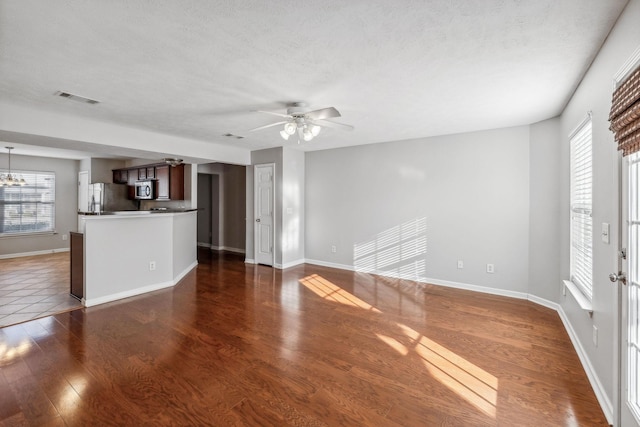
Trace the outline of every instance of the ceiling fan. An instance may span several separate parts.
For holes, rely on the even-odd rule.
[[[286,119],[285,120],[251,129],[250,132],[260,130],[279,125],[283,125],[283,129],[280,132],[281,137],[286,140],[291,136],[297,133],[298,145],[303,141],[311,141],[314,137],[318,135],[322,127],[327,127],[348,130],[354,130],[353,126],[326,120],[342,116],[335,107],[330,107],[311,111],[307,108],[307,104],[300,102],[296,102],[289,105],[285,114],[276,112],[256,110],[256,112],[277,116]]]

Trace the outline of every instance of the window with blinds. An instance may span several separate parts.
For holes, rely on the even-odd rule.
[[[0,186],[0,236],[7,235],[53,232],[55,228],[55,172],[12,171],[12,174],[20,176],[26,181],[26,185]],[[9,172],[0,170],[0,174]]]
[[[571,280],[585,295],[588,299],[592,300],[592,259],[593,237],[592,204],[592,128],[590,117],[570,136],[571,178],[570,202],[571,206],[571,263],[570,268]]]

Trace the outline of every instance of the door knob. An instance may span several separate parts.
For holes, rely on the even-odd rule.
[[[615,283],[616,282],[620,282],[624,285],[626,285],[626,277],[624,273],[622,272],[618,272],[620,273],[611,273],[609,276],[610,281]]]
[[[257,220],[256,218],[256,222],[260,222],[261,221],[259,217]]]

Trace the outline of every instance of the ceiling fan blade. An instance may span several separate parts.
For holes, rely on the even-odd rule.
[[[280,121],[282,122],[278,122],[255,128],[248,131],[251,132],[256,131],[279,125],[284,124],[289,122],[287,121]]]
[[[273,115],[280,117],[291,119],[292,117],[291,115],[280,113],[275,112],[258,110],[254,110],[254,112],[256,112]]]
[[[306,117],[312,120],[321,120],[329,118],[342,117],[338,110],[333,107],[329,107],[327,108],[310,111],[304,114]]]
[[[326,127],[338,129],[351,131],[354,130],[354,126],[351,126],[351,125],[334,122],[327,120],[318,120],[316,121],[312,121],[311,123],[322,127]]]

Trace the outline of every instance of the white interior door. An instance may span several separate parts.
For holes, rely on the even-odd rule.
[[[274,195],[274,164],[267,164],[263,165],[256,165],[254,169],[254,195],[255,217],[255,231],[254,235],[255,257],[257,263],[273,266],[274,262],[274,254],[273,250],[274,244]]]
[[[640,152],[623,159],[623,170],[621,206],[623,230],[622,243],[622,248],[628,248],[626,258],[622,263],[622,271],[627,271],[626,280],[619,280],[620,304],[619,310],[620,328],[619,344],[620,364],[619,392],[620,406],[620,427],[640,427],[640,338],[638,317],[640,309],[639,303],[640,277]]]

